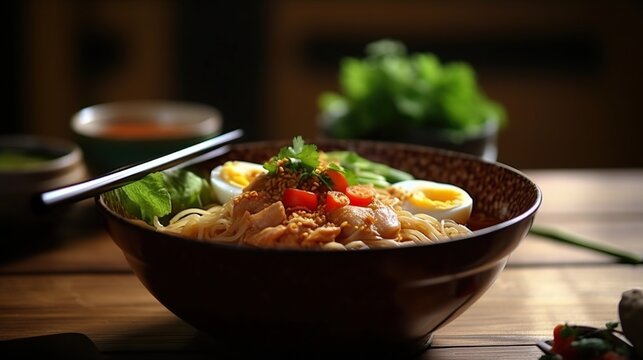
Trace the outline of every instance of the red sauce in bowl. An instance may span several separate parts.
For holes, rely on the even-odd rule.
[[[173,139],[189,137],[193,134],[193,130],[188,127],[184,127],[178,124],[170,123],[165,124],[153,121],[116,121],[104,125],[101,130],[101,137],[115,139],[126,139],[130,140],[137,139],[143,139],[147,140],[156,139]]]

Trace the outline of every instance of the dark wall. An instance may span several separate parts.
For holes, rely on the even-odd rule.
[[[259,101],[261,94],[260,82],[262,66],[264,23],[264,1],[254,0],[250,1],[195,1],[179,2],[178,72],[180,97],[217,105],[226,117],[225,127],[229,130],[240,127],[245,129],[249,138],[261,138],[255,125],[260,116]]]
[[[21,88],[22,84],[20,80],[21,66],[21,47],[22,41],[20,27],[20,18],[21,10],[19,1],[8,1],[5,4],[1,22],[4,48],[4,64],[2,68],[3,90],[0,105],[4,113],[0,118],[0,134],[14,133],[21,131],[20,124],[21,112],[20,105],[20,99],[23,89]]]
[[[255,124],[259,111],[257,104],[260,92],[264,18],[262,1],[206,1],[144,0],[122,1],[84,0],[8,1],[3,14],[3,22],[7,61],[3,72],[9,97],[3,97],[3,107],[8,115],[2,122],[1,133],[30,132],[70,137],[68,122],[73,113],[84,107],[104,102],[143,99],[165,99],[202,102],[218,108],[224,116],[224,128],[244,127],[250,139],[257,137]]]
[[[500,160],[519,168],[562,167],[643,167],[638,134],[640,129],[639,88],[643,80],[643,6],[637,0],[575,0],[563,2],[531,0],[457,1],[330,0],[212,1],[148,0],[117,1],[103,0],[12,0],[4,3],[2,17],[4,54],[1,134],[27,132],[70,137],[69,118],[84,106],[111,101],[155,98],[203,102],[222,110],[225,129],[244,127],[250,140],[291,137],[296,134],[315,136],[318,132],[316,98],[322,91],[336,89],[339,61],[346,56],[361,56],[364,44],[382,37],[394,37],[406,42],[411,51],[432,51],[444,61],[459,60],[470,62],[476,70],[481,86],[491,98],[505,105],[509,115],[508,127],[500,133]]]

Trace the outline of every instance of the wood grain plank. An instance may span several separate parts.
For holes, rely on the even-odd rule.
[[[541,221],[537,219],[536,224],[579,236],[598,244],[607,245],[628,251],[643,257],[643,241],[640,240],[643,233],[643,220],[634,220],[624,219],[576,220],[558,219],[547,221]],[[604,264],[617,262],[616,258],[589,250],[533,235],[528,235],[514,252],[509,261],[509,266],[519,265],[524,266],[530,265],[581,264],[586,263]]]
[[[468,311],[436,334],[436,345],[454,345],[507,344],[507,340],[514,344],[531,344],[550,337],[551,331],[556,324],[565,322],[599,327],[610,321],[618,320],[617,304],[623,291],[636,287],[643,287],[643,266],[615,265],[596,266],[583,266],[528,268],[510,268],[505,270],[488,292]]]
[[[529,346],[504,346],[482,347],[460,347],[438,348],[431,348],[416,358],[419,360],[460,360],[483,359],[511,360],[520,359],[537,359],[543,353],[535,346],[531,345]],[[194,351],[192,352],[109,352],[104,354],[107,359],[122,360],[174,360],[178,359],[193,360],[217,359],[221,357],[214,357],[212,353],[201,351]]]
[[[79,332],[88,335],[101,351],[192,351],[206,348],[211,345],[201,334],[169,312],[150,295],[132,274],[60,274],[56,275],[0,275],[0,340],[66,332]],[[488,292],[470,309],[453,322],[437,332],[434,341],[436,347],[533,345],[536,341],[548,338],[554,325],[563,322],[600,326],[606,322],[618,319],[616,307],[622,291],[643,284],[643,267],[619,265],[596,267],[528,268],[507,268]]]
[[[643,256],[643,244],[640,240],[640,235],[643,231],[643,169],[558,169],[556,170],[531,170],[524,173],[541,188],[543,195],[543,203],[536,216],[534,224],[578,235],[600,244],[615,246]],[[509,265],[579,264],[586,263],[612,263],[616,260],[609,256],[531,235],[529,235],[512,255]]]
[[[0,264],[0,273],[80,273],[105,272],[131,272],[123,254],[105,231],[99,230],[91,234],[85,235],[81,238],[71,238],[59,246],[49,248],[43,251],[36,251],[22,257]]]
[[[103,222],[94,206],[92,200],[86,200],[69,207],[53,210],[65,213],[56,224],[46,231],[39,231],[38,236],[29,236],[27,228],[25,233],[9,234],[9,239],[3,239],[4,245],[0,254],[0,274],[5,273],[81,272],[130,272],[129,267],[123,255],[107,233],[104,228]]]
[[[527,359],[538,359],[543,353],[533,344],[528,346],[501,346],[479,347],[461,347],[439,348],[432,348],[420,356],[419,359],[432,360],[451,360],[492,359],[504,360]]]
[[[526,175],[540,187],[543,193],[543,202],[539,212],[540,216],[559,216],[580,217],[595,216],[602,217],[608,214],[616,215],[623,214],[636,214],[640,219],[643,214],[643,169],[633,168],[631,169],[575,169],[533,170],[525,171]]]

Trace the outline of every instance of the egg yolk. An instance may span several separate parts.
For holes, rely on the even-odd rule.
[[[230,184],[238,187],[243,188],[250,184],[253,179],[261,173],[261,171],[256,169],[244,169],[233,162],[226,162],[222,167],[220,175],[223,180]]]
[[[412,192],[408,200],[411,204],[421,208],[442,209],[449,209],[462,203],[462,197],[461,193],[453,189],[423,189]]]

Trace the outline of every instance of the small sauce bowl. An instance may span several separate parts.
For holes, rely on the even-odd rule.
[[[79,111],[71,118],[71,127],[85,155],[87,165],[92,175],[99,175],[127,165],[152,159],[200,142],[219,133],[222,126],[221,114],[213,107],[197,103],[170,101],[150,101],[113,102],[90,106]]]

